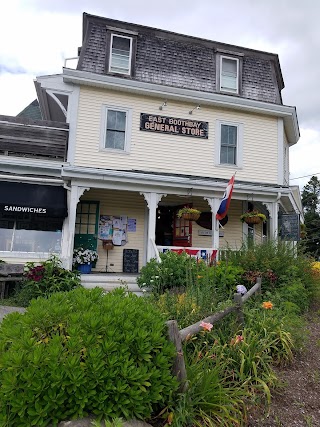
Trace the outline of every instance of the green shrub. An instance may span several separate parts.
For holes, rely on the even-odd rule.
[[[168,250],[166,253],[160,254],[161,263],[158,263],[155,259],[151,259],[146,265],[141,268],[140,274],[137,280],[138,285],[142,288],[148,288],[156,293],[161,293],[168,289],[179,288],[185,288],[189,284],[195,281],[199,268],[195,259],[184,253],[179,254]]]
[[[101,289],[88,290],[79,288],[69,292],[55,293],[46,299],[42,298],[32,301],[25,315],[14,313],[5,318],[0,330],[0,425],[9,427],[46,426],[51,422],[55,427],[60,420],[82,417],[92,413],[102,418],[149,418],[154,411],[158,411],[168,403],[172,394],[177,388],[176,380],[171,373],[172,360],[174,353],[173,345],[167,340],[164,320],[160,313],[144,299],[120,290],[105,295]]]
[[[69,291],[79,286],[80,286],[80,274],[76,271],[70,271],[62,268],[60,260],[54,256],[49,259],[38,264],[31,262],[26,264],[25,269],[25,279],[17,290],[13,298],[16,304],[23,307],[27,307],[31,300],[40,297],[47,297],[56,292],[65,291]]]
[[[296,249],[286,242],[278,241],[268,241],[259,245],[243,246],[239,251],[229,251],[225,254],[225,258],[234,265],[241,266],[247,274],[257,272],[264,276],[264,283],[271,284],[277,287],[284,281],[288,282],[295,278],[300,278],[306,286],[311,277],[311,261],[304,254],[297,253]]]

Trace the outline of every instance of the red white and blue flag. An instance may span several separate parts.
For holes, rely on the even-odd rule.
[[[228,210],[230,203],[234,185],[235,176],[234,174],[228,183],[228,184],[224,194],[218,210],[216,214],[216,219],[220,221],[221,220],[227,215]]]

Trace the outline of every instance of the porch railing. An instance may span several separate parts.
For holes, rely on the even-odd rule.
[[[215,248],[192,247],[170,246],[159,246],[158,244],[157,249],[158,249],[158,253],[163,253],[169,251],[171,251],[179,253],[185,252],[191,256],[196,257],[194,258],[202,259],[207,262],[209,263],[217,259],[218,250],[214,249]]]

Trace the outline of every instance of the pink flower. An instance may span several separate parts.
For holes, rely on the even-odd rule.
[[[241,335],[236,335],[236,337],[231,339],[230,345],[234,345],[239,343],[243,341],[244,341],[244,337]]]
[[[202,321],[200,324],[200,325],[203,329],[204,330],[210,332],[213,326],[211,323],[207,323]]]
[[[244,340],[244,337],[241,335],[237,335],[235,341],[237,343],[238,343]]]

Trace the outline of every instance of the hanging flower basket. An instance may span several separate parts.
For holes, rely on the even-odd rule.
[[[258,217],[248,217],[244,219],[244,222],[250,225],[257,224],[261,223],[262,221],[262,219]]]
[[[199,219],[200,215],[200,213],[185,213],[184,215],[183,213],[181,217],[186,220],[193,221],[197,221]]]
[[[177,216],[186,220],[193,221],[197,221],[199,218],[201,213],[202,212],[197,209],[188,207],[184,207],[178,211]]]
[[[266,216],[258,211],[256,210],[252,211],[250,211],[246,212],[240,216],[240,219],[241,221],[251,225],[255,224],[259,224],[262,222],[266,222]]]

